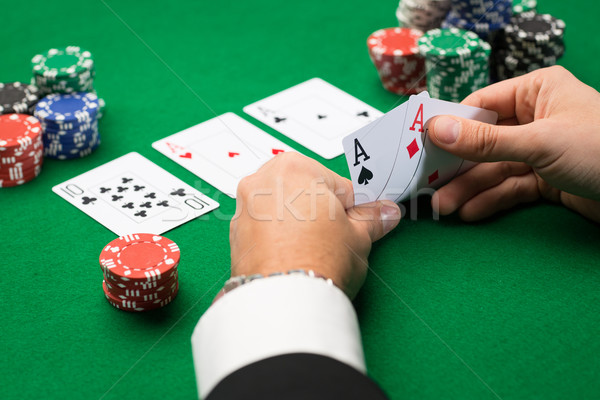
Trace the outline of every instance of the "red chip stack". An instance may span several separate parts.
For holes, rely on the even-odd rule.
[[[0,187],[8,187],[21,185],[32,180],[39,175],[43,162],[43,150],[42,131],[40,122],[35,117],[24,114],[5,114],[0,116]]]
[[[394,93],[403,95],[416,94],[426,89],[426,81],[425,60],[419,53],[417,40],[423,35],[419,30],[407,28],[387,28],[378,30],[370,35],[367,41],[370,57],[378,72],[384,88]]]
[[[162,307],[170,303],[176,296],[179,288],[178,279],[178,266],[180,258],[179,247],[173,242],[163,236],[141,233],[122,236],[108,243],[100,254],[100,262],[104,275],[103,288],[105,296],[109,303],[115,307],[126,311],[137,312],[152,310]]]

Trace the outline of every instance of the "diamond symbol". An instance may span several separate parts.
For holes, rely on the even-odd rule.
[[[409,158],[411,158],[420,150],[418,145],[416,139],[412,139],[414,140],[407,146],[407,149],[409,154]]]
[[[435,172],[430,175],[429,174],[428,180],[429,184],[430,184],[435,181],[439,178],[439,174],[437,169]]]

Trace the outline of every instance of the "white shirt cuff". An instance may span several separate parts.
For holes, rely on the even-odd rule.
[[[283,275],[253,281],[235,289],[221,298],[204,313],[192,334],[192,349],[199,396],[203,399],[226,376],[247,365],[274,356],[292,353],[309,353],[323,355],[345,363],[364,373],[366,369],[357,317],[351,302],[341,290],[321,279],[298,275]]]

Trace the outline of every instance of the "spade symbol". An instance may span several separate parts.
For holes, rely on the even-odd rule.
[[[274,117],[274,119],[275,123],[279,123],[284,121],[288,118],[282,117]]]
[[[368,111],[365,111],[357,113],[357,116],[360,116],[369,117]]]
[[[359,175],[358,179],[358,183],[361,184],[367,185],[369,182],[373,177],[373,173],[368,169],[363,166]]]

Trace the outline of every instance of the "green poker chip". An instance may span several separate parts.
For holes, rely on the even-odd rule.
[[[33,71],[34,75],[40,75],[49,78],[73,78],[84,72],[89,71],[93,68],[94,62],[90,52],[78,46],[69,46],[62,48],[52,48],[45,52],[34,56],[32,60]]]
[[[449,57],[468,57],[479,49],[480,45],[480,41],[479,37],[476,33],[456,28],[448,29],[434,29],[427,32],[418,40],[419,50],[421,54],[427,57],[427,55]]]

